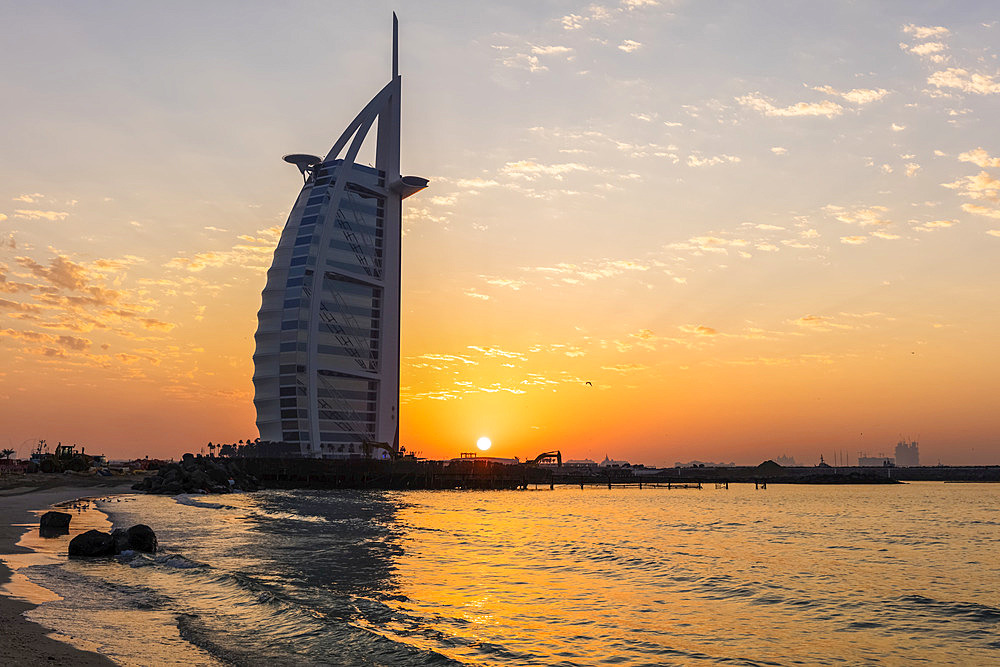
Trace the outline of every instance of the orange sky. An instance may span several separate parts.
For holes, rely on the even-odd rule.
[[[432,186],[405,205],[402,443],[428,457],[452,457],[489,435],[495,455],[528,457],[556,447],[568,458],[617,458],[661,466],[694,459],[752,464],[787,453],[807,465],[835,452],[889,454],[899,437],[920,439],[922,463],[1000,463],[1000,363],[996,354],[1000,239],[997,26],[986,8],[949,15],[945,6],[921,15],[907,3],[799,5],[755,17],[736,4],[625,2],[571,6],[560,3],[488,8],[444,2],[415,17],[400,14],[404,172],[430,177]],[[43,3],[0,8],[0,22],[15,62],[0,75],[9,100],[0,111],[0,366],[0,442],[25,454],[35,440],[74,442],[115,457],[180,455],[208,444],[255,437],[251,354],[264,273],[301,180],[279,156],[301,151],[321,154],[388,75],[388,7],[331,7],[328,15],[304,4],[232,13],[185,3],[165,8],[110,3],[95,10]],[[287,43],[327,44],[308,59]]]

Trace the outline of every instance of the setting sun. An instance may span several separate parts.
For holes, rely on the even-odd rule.
[[[481,451],[485,451],[489,450],[492,445],[490,438],[484,436],[484,437],[479,438],[477,442],[477,446]]]

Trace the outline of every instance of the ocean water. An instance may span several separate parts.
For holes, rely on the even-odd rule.
[[[587,488],[475,492],[280,491],[193,497],[132,496],[93,503],[117,528],[146,522],[160,537],[161,554],[94,562],[51,560],[19,571],[63,598],[32,610],[34,619],[123,664],[352,665],[683,665],[699,663],[745,665],[902,664],[1000,664],[1000,485],[915,483],[895,486],[732,486],[726,489]],[[28,538],[24,542],[58,555],[68,541]],[[104,518],[94,511],[85,522]]]

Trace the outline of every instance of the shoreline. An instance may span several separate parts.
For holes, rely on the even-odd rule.
[[[0,504],[4,517],[0,525],[0,555],[31,554],[32,550],[16,545],[25,533],[25,524],[37,523],[38,518],[31,511],[47,509],[56,504],[88,497],[131,492],[131,484],[137,481],[135,477],[104,478],[100,479],[58,476],[37,478],[32,477],[24,480],[28,485],[0,488]],[[104,667],[117,664],[104,655],[80,649],[50,636],[54,631],[27,619],[24,614],[39,605],[13,596],[8,592],[1,592],[0,600],[0,655],[16,664],[74,665]],[[13,571],[0,559],[0,588],[11,582]]]

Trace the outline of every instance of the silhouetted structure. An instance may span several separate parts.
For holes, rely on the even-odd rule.
[[[261,298],[254,358],[255,407],[261,440],[297,446],[300,456],[316,458],[388,458],[398,453],[401,220],[401,200],[426,187],[426,179],[399,175],[401,77],[398,73],[397,23],[393,16],[392,78],[347,127],[325,158],[297,153],[284,158],[300,170],[305,181],[280,238]],[[377,120],[375,167],[356,163],[359,150]]]

